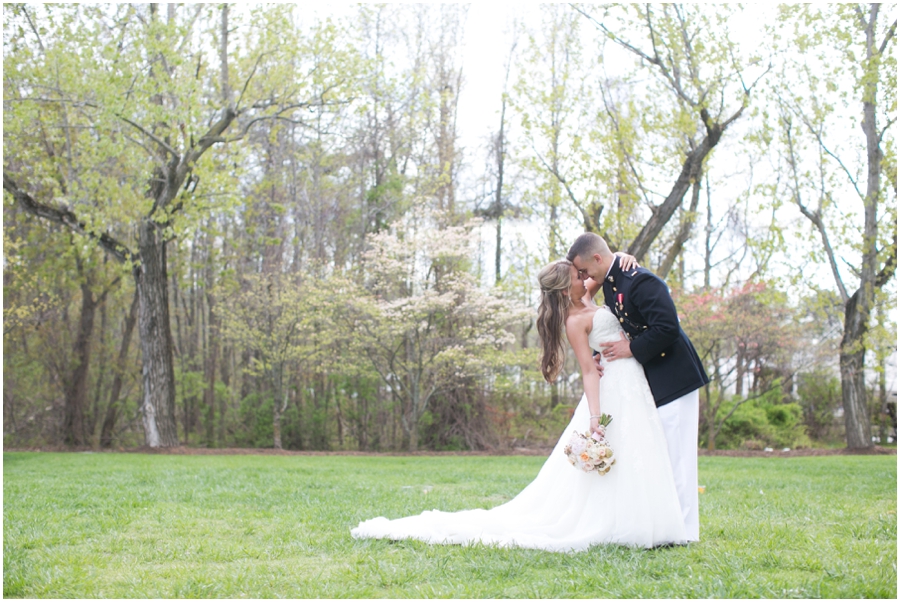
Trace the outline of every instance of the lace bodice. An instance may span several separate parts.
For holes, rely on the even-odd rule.
[[[606,305],[601,305],[595,313],[593,317],[593,324],[592,329],[589,335],[589,344],[592,349],[600,351],[599,343],[612,342],[619,340],[622,329],[618,321]]]

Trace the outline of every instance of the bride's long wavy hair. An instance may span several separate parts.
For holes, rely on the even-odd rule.
[[[563,341],[563,334],[568,311],[572,303],[567,293],[571,285],[571,273],[570,268],[573,264],[563,258],[544,267],[537,277],[541,288],[541,301],[538,311],[537,328],[541,344],[541,372],[547,382],[555,382],[565,361],[565,347]]]

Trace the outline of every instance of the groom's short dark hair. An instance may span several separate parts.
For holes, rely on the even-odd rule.
[[[575,257],[580,257],[584,258],[603,251],[605,247],[608,252],[608,246],[605,242],[602,237],[594,233],[586,232],[578,236],[570,248],[567,255],[567,260],[571,262],[574,261]]]

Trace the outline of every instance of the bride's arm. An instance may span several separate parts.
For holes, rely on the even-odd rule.
[[[620,259],[620,266],[623,271],[628,271],[636,267],[641,267],[636,258],[632,255],[625,253],[621,251],[614,252]]]
[[[629,254],[619,251],[614,254],[620,258],[620,266],[623,271],[627,271],[640,266],[635,257]],[[602,282],[597,282],[591,278],[585,278],[584,284],[591,299],[593,298],[602,287]]]
[[[583,319],[583,315],[569,317],[566,322],[566,335],[578,361],[581,371],[584,390],[591,416],[590,427],[592,433],[598,426],[598,421],[600,413],[599,386],[599,375],[592,356],[592,352],[588,342],[589,327],[590,323]]]

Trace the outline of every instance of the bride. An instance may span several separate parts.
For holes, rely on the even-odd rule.
[[[580,281],[576,268],[568,260],[559,260],[543,268],[538,277],[542,293],[537,322],[542,347],[541,368],[546,381],[554,382],[562,369],[565,353],[563,329],[582,371],[584,394],[570,422],[535,479],[512,500],[489,510],[477,509],[456,512],[426,511],[419,515],[391,520],[381,517],[363,521],[350,532],[356,538],[418,539],[433,544],[485,544],[559,551],[578,551],[596,544],[616,544],[645,548],[686,541],[683,519],[671,469],[664,432],[641,365],[632,357],[603,362],[603,378],[599,376],[590,351],[625,336],[615,316],[604,306],[597,307],[592,298],[601,286],[590,279]],[[585,473],[571,466],[563,450],[573,431],[583,432],[596,429],[601,412],[614,417],[605,434],[617,460],[608,474]]]

